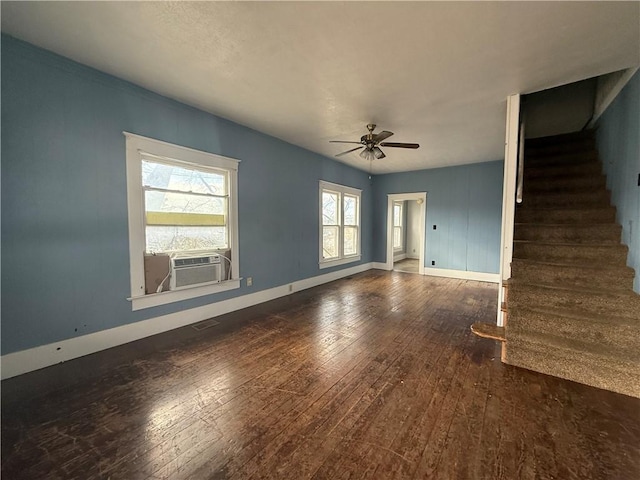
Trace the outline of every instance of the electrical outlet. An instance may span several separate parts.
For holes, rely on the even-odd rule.
[[[434,266],[435,266],[435,260],[432,260],[431,265]]]
[[[247,278],[246,282],[247,286],[252,286],[253,281],[252,277],[247,277]]]

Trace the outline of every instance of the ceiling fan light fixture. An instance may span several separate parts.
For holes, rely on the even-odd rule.
[[[383,152],[380,148],[376,146],[376,147],[373,148],[373,153],[376,159],[380,159],[385,158],[385,154]]]

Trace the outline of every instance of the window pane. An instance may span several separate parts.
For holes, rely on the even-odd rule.
[[[185,251],[194,250],[206,250],[224,248],[228,247],[227,231],[226,227],[219,226],[209,227],[177,226],[146,226],[146,249],[147,253],[156,252]]]
[[[167,165],[146,160],[142,160],[142,180],[143,186],[148,186],[158,188],[181,191],[217,195],[227,195],[226,182],[226,173],[222,172],[219,173],[205,170],[192,169],[174,165]]]
[[[333,226],[324,226],[323,229],[323,259],[336,258],[339,256],[339,242],[338,244],[339,233],[338,231],[339,227]]]
[[[225,215],[227,199],[225,198],[203,196],[184,193],[152,191],[147,190],[145,193],[145,210],[148,212],[170,212],[195,213],[217,215]]]
[[[400,226],[402,223],[402,206],[399,204],[394,204],[393,208],[394,214],[394,226]]]
[[[402,248],[402,231],[401,227],[394,227],[394,231],[393,248],[396,249]]]
[[[335,193],[323,192],[322,195],[322,207],[323,225],[338,225],[339,223],[338,209],[339,199],[339,194]]]
[[[352,255],[356,255],[358,253],[357,249],[358,231],[357,227],[344,227],[344,242],[344,256]]]
[[[357,197],[346,195],[344,195],[344,225],[358,225],[357,213],[358,213]]]

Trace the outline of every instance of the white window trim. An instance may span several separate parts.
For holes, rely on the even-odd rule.
[[[319,242],[319,268],[323,269],[346,264],[356,262],[361,260],[361,239],[362,235],[361,222],[362,194],[362,190],[355,188],[320,180],[319,183]],[[323,260],[323,243],[322,198],[323,190],[327,190],[333,192],[341,194],[341,200],[339,208],[340,220],[339,228],[341,233],[339,244],[340,255],[337,259]],[[343,228],[344,226],[342,217],[343,199],[344,194],[355,196],[358,198],[358,225],[357,254],[346,256],[343,255]]]
[[[240,288],[239,262],[237,180],[238,160],[168,143],[139,135],[123,132],[126,138],[126,162],[130,269],[131,293],[132,310],[138,310]],[[229,232],[229,247],[231,249],[232,279],[214,284],[201,285],[190,288],[145,295],[144,263],[145,243],[145,224],[141,161],[144,153],[159,157],[163,157],[174,161],[228,170],[229,174]]]

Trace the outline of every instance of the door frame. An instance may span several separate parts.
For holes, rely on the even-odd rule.
[[[417,192],[413,193],[388,194],[387,227],[386,270],[393,270],[394,259],[393,244],[393,202],[409,200],[422,201],[419,205],[420,209],[420,221],[419,229],[420,233],[419,246],[419,274],[424,275],[424,270],[426,234],[426,216],[427,192]],[[406,225],[405,227],[405,235],[406,233]]]

